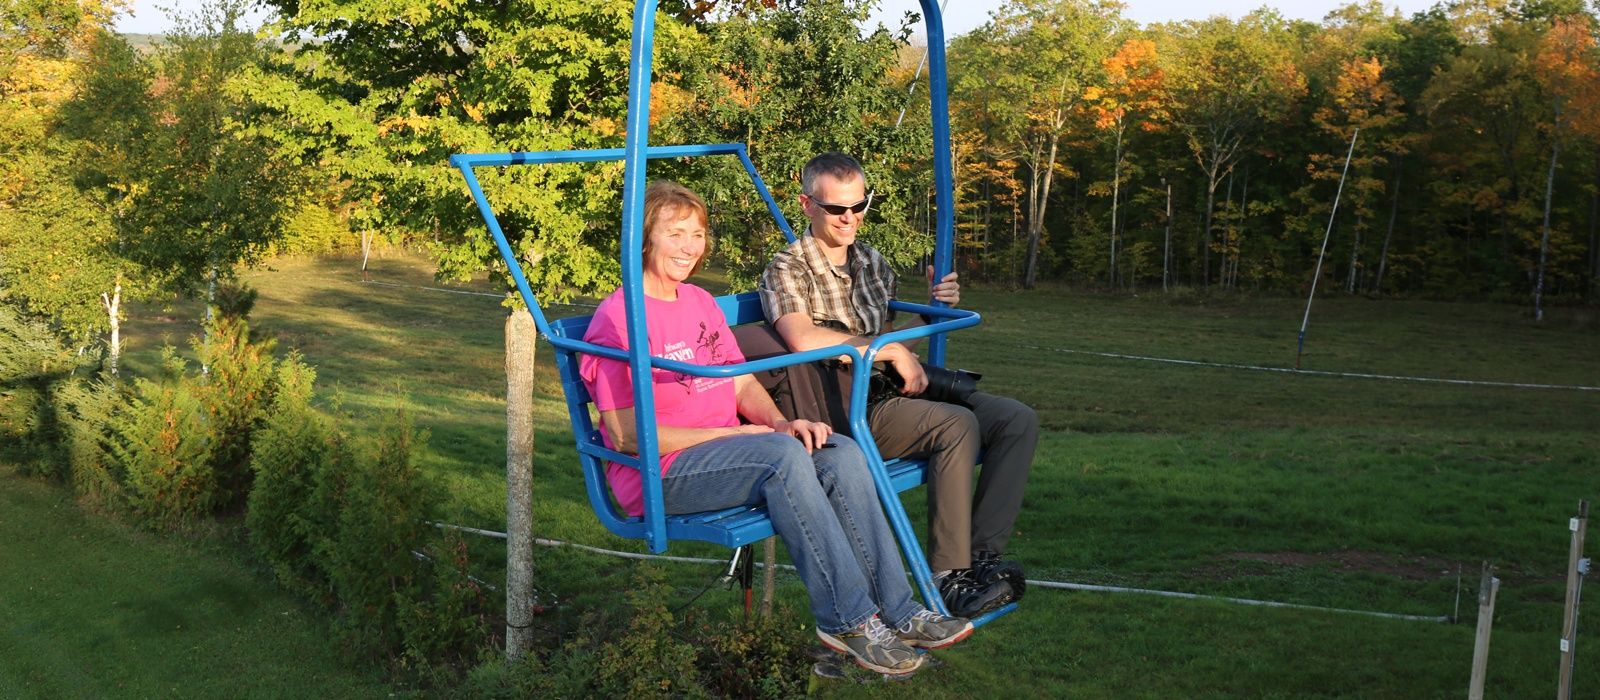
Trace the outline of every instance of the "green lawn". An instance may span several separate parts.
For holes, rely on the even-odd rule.
[[[1304,300],[1183,295],[1097,296],[1049,288],[1026,292],[966,289],[964,304],[985,314],[984,324],[951,340],[951,364],[982,371],[987,390],[1017,396],[1039,409],[1046,429],[1012,552],[1035,578],[1150,588],[1429,616],[1453,613],[1461,569],[1461,623],[1446,625],[1115,594],[1033,590],[1022,610],[941,656],[948,664],[909,682],[880,686],[823,685],[824,692],[961,697],[1008,688],[1075,697],[1460,697],[1470,672],[1478,563],[1494,560],[1503,580],[1489,672],[1489,693],[1503,698],[1552,694],[1570,518],[1579,498],[1600,494],[1600,392],[1445,385],[1171,365],[1069,353],[1076,350],[1291,367]],[[356,261],[281,260],[248,276],[263,293],[252,318],[319,369],[321,385],[356,412],[403,405],[433,437],[420,462],[447,496],[448,516],[462,524],[501,530],[504,514],[501,311],[498,299],[361,283]],[[1330,294],[1317,302],[1307,345],[1307,369],[1600,386],[1600,330],[1592,311],[1557,309],[1542,327],[1516,306],[1372,300]],[[534,524],[539,536],[638,551],[597,526],[583,496],[548,346],[541,346]],[[616,606],[635,562],[543,548],[535,554],[539,586],[565,603],[546,625],[556,635],[590,606]],[[179,342],[193,330],[194,307],[141,311],[127,326],[132,368],[153,368],[161,339]],[[372,279],[403,285],[437,286],[419,259],[396,255],[374,261]],[[713,566],[663,565],[685,602],[716,573]],[[502,577],[499,542],[475,544],[484,579]],[[1600,688],[1600,653],[1579,659],[1578,686]],[[718,610],[734,605],[734,595],[712,592],[695,604]],[[717,548],[675,544],[672,555],[722,556]],[[804,596],[792,578],[780,594],[799,606]],[[1592,603],[1579,629],[1600,630]],[[915,522],[922,518],[918,492],[906,500]]]
[[[381,678],[341,665],[324,621],[237,558],[236,553],[148,535],[80,511],[61,490],[17,475],[10,466],[0,463],[0,698],[180,697],[382,697],[391,693]]]

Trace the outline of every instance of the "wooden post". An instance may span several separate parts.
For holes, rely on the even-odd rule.
[[[531,506],[532,468],[534,451],[533,404],[537,327],[530,313],[522,308],[509,313],[505,324],[507,445],[506,450],[507,489],[506,654],[508,660],[514,661],[526,653],[532,645],[533,589],[533,532]]]
[[[761,613],[763,617],[771,618],[773,610],[775,579],[776,555],[775,537],[769,537],[764,541],[763,556],[763,591],[761,605]]]
[[[1583,573],[1579,568],[1583,560],[1583,551],[1589,503],[1580,499],[1578,516],[1568,523],[1572,533],[1569,560],[1568,578],[1560,643],[1561,652],[1557,700],[1569,700],[1571,696],[1573,670],[1575,655],[1577,613]]]
[[[1485,561],[1479,591],[1479,607],[1473,663],[1469,691],[1469,700],[1481,700],[1484,696],[1484,688],[1496,597],[1500,583],[1499,579],[1493,576],[1494,567]]]

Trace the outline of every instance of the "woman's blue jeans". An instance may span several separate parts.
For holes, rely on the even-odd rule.
[[[854,441],[837,434],[829,437],[835,448],[816,449],[809,456],[798,439],[785,433],[732,436],[703,443],[682,451],[663,478],[664,502],[669,515],[764,503],[808,592],[818,628],[832,634],[856,627],[878,612],[893,627],[906,622],[922,607],[913,601],[898,548],[883,513],[864,455]]]

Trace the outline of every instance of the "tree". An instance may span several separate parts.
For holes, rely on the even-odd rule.
[[[140,158],[134,164],[140,192],[129,215],[138,241],[127,250],[130,258],[158,273],[175,293],[197,295],[203,286],[210,319],[219,283],[233,275],[238,265],[256,262],[281,235],[303,181],[296,162],[282,157],[275,144],[247,127],[261,112],[238,88],[236,81],[250,67],[266,61],[271,50],[237,26],[246,8],[245,0],[215,0],[192,16],[176,18],[176,27],[155,52],[156,79],[151,90],[155,122],[148,134],[127,134],[127,138],[148,139],[147,143],[129,144],[127,150]]]
[[[1535,321],[1543,321],[1543,295],[1551,232],[1551,210],[1558,158],[1571,113],[1576,111],[1586,123],[1600,107],[1594,102],[1600,95],[1600,73],[1595,64],[1596,41],[1590,19],[1582,14],[1558,19],[1541,40],[1534,61],[1533,71],[1551,103],[1551,117],[1546,127],[1550,144],[1550,156],[1545,191],[1537,270],[1534,286]]]
[[[1401,100],[1384,79],[1382,65],[1375,56],[1342,62],[1326,94],[1325,102],[1313,112],[1312,121],[1333,148],[1327,151],[1310,154],[1307,168],[1313,180],[1298,193],[1308,212],[1303,230],[1316,230],[1320,225],[1311,222],[1325,221],[1331,202],[1314,184],[1319,181],[1336,181],[1343,176],[1348,142],[1357,129],[1362,137],[1356,154],[1350,156],[1349,172],[1344,189],[1346,203],[1340,209],[1354,214],[1346,286],[1348,293],[1355,293],[1359,287],[1364,264],[1363,241],[1374,217],[1374,204],[1387,186],[1382,171],[1393,156],[1404,152],[1405,146],[1392,130],[1404,119]]]
[[[1147,132],[1159,128],[1159,119],[1163,117],[1164,101],[1162,93],[1164,76],[1156,61],[1156,45],[1148,39],[1130,39],[1104,61],[1105,86],[1091,86],[1085,93],[1096,127],[1110,134],[1114,142],[1111,190],[1110,244],[1108,284],[1116,286],[1117,254],[1118,206],[1124,156],[1124,138],[1130,124],[1136,124]]]
[[[507,290],[508,396],[531,396],[534,356],[510,276],[448,156],[461,152],[562,150],[620,145],[625,112],[632,4],[626,0],[440,4],[418,0],[268,0],[280,13],[286,38],[298,44],[292,65],[254,73],[247,90],[274,113],[261,129],[300,158],[335,172],[344,203],[359,208],[356,226],[430,233],[439,276],[462,279],[486,271]],[[533,291],[550,302],[607,291],[618,284],[615,226],[622,168],[617,164],[498,169],[478,174]],[[508,403],[508,473],[508,504],[517,504],[523,483],[531,482],[532,432],[517,400]],[[517,657],[531,644],[531,573],[507,579],[508,656]],[[695,38],[692,27],[664,15],[658,18],[656,75],[677,73],[676,52]],[[521,561],[532,544],[532,515],[508,517],[508,557]]]
[[[1070,174],[1061,161],[1061,148],[1075,120],[1082,116],[1085,89],[1102,81],[1099,74],[1122,21],[1117,14],[1120,5],[1109,0],[1013,0],[992,14],[989,22],[973,32],[959,61],[966,68],[954,78],[952,89],[958,94],[954,101],[966,104],[985,102],[989,104],[982,127],[1026,169],[1027,250],[1022,285],[1031,288],[1038,280],[1039,255],[1054,178],[1060,172]]]
[[[1190,154],[1205,178],[1206,203],[1201,232],[1201,281],[1209,284],[1213,218],[1217,185],[1230,173],[1260,135],[1263,125],[1286,117],[1291,107],[1306,91],[1305,77],[1294,64],[1288,34],[1280,16],[1270,10],[1254,12],[1236,23],[1222,17],[1176,25],[1167,38],[1173,46],[1161,54],[1169,58],[1164,70],[1170,84],[1173,123],[1183,136]]]
[[[897,34],[881,27],[863,37],[857,25],[866,18],[871,4],[865,0],[824,0],[790,3],[771,9],[753,9],[704,27],[705,41],[683,49],[695,55],[682,61],[683,87],[659,86],[653,94],[652,116],[660,115],[662,139],[673,142],[747,144],[751,158],[780,205],[792,205],[800,191],[800,173],[806,161],[824,151],[848,152],[861,160],[876,198],[861,236],[902,270],[930,252],[928,242],[910,220],[911,212],[932,185],[928,162],[932,132],[927,117],[896,120],[897,113],[907,106],[906,85],[913,74],[899,62],[898,51],[905,46],[905,27]],[[697,159],[678,171],[693,188],[707,198],[717,235],[717,255],[726,261],[733,288],[749,287],[784,241],[744,172],[726,159]]]
[[[117,234],[121,201],[85,184],[95,179],[92,172],[104,155],[70,132],[86,101],[94,101],[97,113],[108,119],[139,112],[141,80],[137,70],[123,71],[114,82],[120,86],[115,94],[95,91],[106,85],[97,76],[133,66],[131,48],[106,31],[116,3],[8,3],[0,13],[0,94],[0,221],[0,278],[6,279],[13,299],[32,314],[49,319],[54,330],[80,345],[108,330],[106,367],[115,374],[120,352],[121,303],[125,290],[142,294],[142,274],[122,257]]]

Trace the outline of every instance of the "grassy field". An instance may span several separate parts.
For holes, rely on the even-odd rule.
[[[987,390],[1016,396],[1038,408],[1046,428],[1011,554],[1026,564],[1031,578],[1137,587],[1426,616],[1452,615],[1459,595],[1461,621],[1441,624],[1105,593],[1032,590],[1021,610],[940,657],[946,665],[908,682],[879,686],[824,684],[824,694],[968,697],[1007,688],[1071,697],[1460,697],[1470,674],[1478,565],[1493,560],[1503,581],[1488,677],[1489,694],[1504,698],[1553,693],[1570,518],[1579,498],[1600,497],[1600,392],[1438,384],[1178,365],[1081,354],[1086,351],[1280,367],[1292,367],[1303,300],[1177,295],[1099,297],[1063,290],[968,289],[963,304],[984,313],[985,324],[952,340],[950,364],[984,371]],[[460,524],[501,530],[504,516],[502,311],[498,299],[419,289],[436,285],[420,260],[400,255],[375,261],[368,285],[352,260],[281,260],[248,276],[262,292],[253,321],[319,369],[321,386],[355,412],[404,406],[433,436],[421,463],[447,496],[448,516]],[[1559,309],[1541,326],[1516,307],[1330,297],[1318,301],[1307,345],[1307,369],[1479,380],[1600,386],[1600,324],[1590,311]],[[584,500],[548,347],[542,345],[534,503],[536,532],[542,537],[637,551],[598,527]],[[564,603],[545,627],[558,632],[588,607],[617,605],[635,562],[544,548],[535,554],[539,587]],[[134,369],[154,367],[160,342],[181,342],[193,331],[198,309],[143,310],[125,327]],[[684,602],[716,574],[714,566],[663,565]],[[1580,640],[1578,688],[1600,687],[1600,654]],[[477,545],[485,579],[502,577],[498,542]],[[695,605],[731,610],[735,595],[710,592]],[[671,554],[718,557],[722,550],[676,544]],[[780,595],[800,606],[804,594],[791,578]],[[1600,630],[1592,603],[1579,630]],[[915,522],[921,519],[920,491],[906,500]]]
[[[61,490],[18,476],[11,467],[0,463],[0,677],[0,698],[177,697],[382,697],[391,691],[381,678],[342,665],[324,623],[309,608],[262,577],[233,551],[159,538],[81,512]]]

